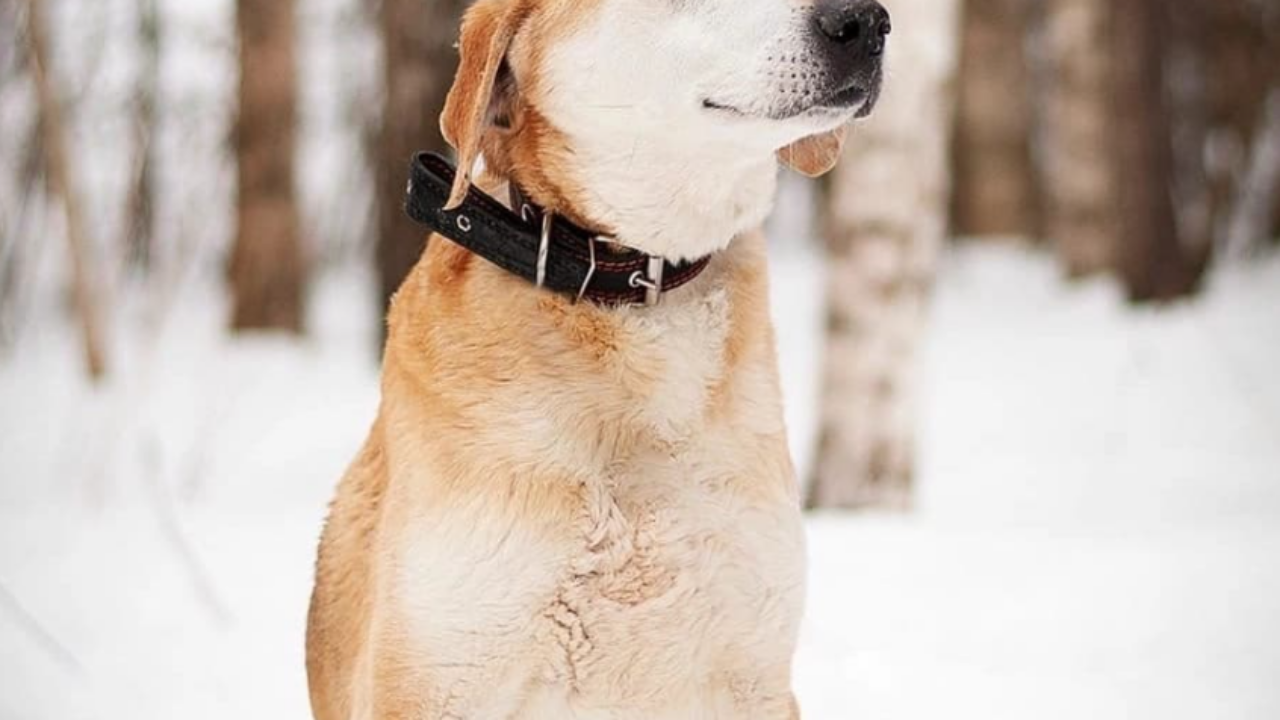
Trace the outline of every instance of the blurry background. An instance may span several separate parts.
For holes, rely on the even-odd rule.
[[[776,316],[794,452],[811,507],[811,600],[795,675],[806,718],[1280,718],[1280,188],[1280,2],[1264,0],[885,0],[895,18],[887,91],[875,118],[856,127],[844,163],[821,184],[786,177],[772,225]],[[326,501],[375,414],[383,305],[422,249],[422,233],[400,215],[406,160],[417,149],[442,149],[436,119],[454,69],[459,0],[0,0],[0,719],[308,717],[301,643],[311,564]]]

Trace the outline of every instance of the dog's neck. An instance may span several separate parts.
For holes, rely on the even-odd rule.
[[[691,260],[721,251],[737,236],[762,224],[771,210],[776,189],[777,164],[771,155],[752,162],[739,159],[712,158],[651,148],[637,148],[632,152],[620,156],[605,148],[594,157],[590,149],[583,153],[579,171],[588,193],[587,216],[601,218],[623,244],[674,261]]]
[[[599,228],[620,244],[674,262],[699,259],[724,250],[737,236],[761,226],[772,208],[777,180],[777,163],[771,152],[747,156],[727,149],[716,154],[705,147],[682,147],[675,143],[658,145],[625,137],[616,143],[600,144],[576,141],[571,144],[572,150],[557,158],[556,167],[564,169],[576,191],[563,193],[574,206],[554,208],[585,227]],[[522,185],[517,169],[510,179]]]

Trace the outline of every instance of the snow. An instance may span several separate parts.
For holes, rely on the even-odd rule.
[[[919,509],[906,517],[821,515],[811,520],[811,594],[795,677],[807,720],[927,718],[1277,718],[1280,714],[1280,389],[1280,259],[1220,270],[1201,301],[1158,310],[1129,310],[1109,283],[1069,286],[1058,279],[1049,258],[1008,248],[965,246],[945,258],[923,371],[926,386]],[[0,367],[0,719],[308,718],[302,650],[312,557],[326,501],[372,419],[378,401],[370,277],[346,270],[323,277],[313,301],[312,338],[298,342],[270,336],[229,339],[221,332],[226,307],[219,293],[193,282],[159,323],[133,319],[116,327],[120,375],[104,390],[92,391],[81,380],[73,329],[50,307]],[[789,246],[775,258],[775,303],[794,440],[802,466],[811,462],[820,322],[819,259]]]
[[[989,718],[1277,718],[1280,703],[1280,385],[1272,375],[1280,356],[1280,262],[1219,273],[1205,301],[1156,311],[1126,311],[1110,283],[1065,288],[1046,259],[1001,248],[976,248],[952,254],[944,265],[929,346],[920,512],[912,517],[818,518],[811,523],[813,563],[810,615],[797,676],[809,709],[826,718],[926,718],[941,715]]]
[[[922,441],[917,511],[906,517],[822,515],[810,519],[811,587],[795,678],[806,720],[907,720],[928,718],[1144,720],[1280,719],[1280,277],[1280,257],[1219,268],[1202,300],[1156,310],[1129,310],[1112,283],[1065,284],[1046,256],[1004,247],[965,244],[944,259],[922,366]],[[25,218],[29,242],[13,318],[0,317],[0,431],[0,720],[308,718],[302,651],[311,566],[325,505],[374,416],[378,401],[373,282],[363,271],[368,178],[357,172],[363,118],[350,108],[376,107],[376,51],[356,0],[304,2],[301,182],[312,253],[326,270],[313,295],[309,339],[225,336],[226,303],[217,284],[230,230],[230,166],[224,151],[235,79],[230,4],[213,0],[161,0],[168,27],[161,92],[161,281],[151,288],[119,287],[112,301],[115,374],[108,388],[88,388],[58,280],[66,265],[58,221]],[[73,0],[56,17],[62,71],[80,97],[73,140],[89,168],[85,189],[101,255],[112,258],[128,147],[127,86],[133,62],[123,0]],[[794,453],[802,470],[812,464],[820,387],[822,260],[802,245],[785,245],[775,259],[775,310]],[[789,182],[778,222],[792,238],[812,235],[810,198]],[[1,87],[0,127],[23,128],[34,119],[23,85]],[[0,177],[0,201],[15,199],[15,178]],[[17,148],[14,132],[0,135],[0,150]]]

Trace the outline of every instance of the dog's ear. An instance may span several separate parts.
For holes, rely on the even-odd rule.
[[[830,171],[836,164],[840,157],[847,131],[845,125],[835,130],[806,137],[778,151],[777,155],[780,162],[795,171],[809,177],[819,177]]]
[[[473,167],[477,158],[494,91],[496,79],[518,25],[520,0],[481,0],[468,11],[463,21],[459,45],[460,62],[454,83],[447,97],[440,123],[444,138],[457,152],[458,169],[446,209],[452,209],[461,204],[470,186]]]

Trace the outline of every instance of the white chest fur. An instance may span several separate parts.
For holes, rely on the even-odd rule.
[[[611,320],[619,348],[598,368],[555,384],[493,383],[468,406],[483,414],[485,432],[467,435],[472,459],[502,457],[503,472],[477,475],[475,489],[420,494],[413,519],[387,547],[393,557],[386,595],[395,598],[399,628],[414,648],[413,657],[444,695],[442,716],[484,720],[668,718],[672,720],[787,717],[790,663],[803,602],[803,529],[796,500],[767,328],[735,337],[733,324],[746,322],[732,305],[729,277],[760,261],[762,248],[752,240],[731,252],[691,288],[655,309],[624,311]],[[444,487],[451,469],[428,462],[405,467],[392,481],[402,487]],[[572,365],[568,357],[557,360],[557,371]],[[748,317],[757,327],[768,318]]]
[[[770,688],[771,674],[789,664],[803,599],[803,533],[797,510],[786,503],[749,503],[731,492],[735,469],[708,464],[705,453],[691,451],[672,456],[642,456],[610,477],[580,486],[580,520],[559,532],[538,531],[517,514],[458,513],[406,536],[398,590],[425,661],[463,705],[455,709],[461,717],[502,717],[520,707],[517,718],[557,717],[610,718],[633,717],[608,708],[637,709],[636,717],[747,717],[732,709],[757,689]]]

